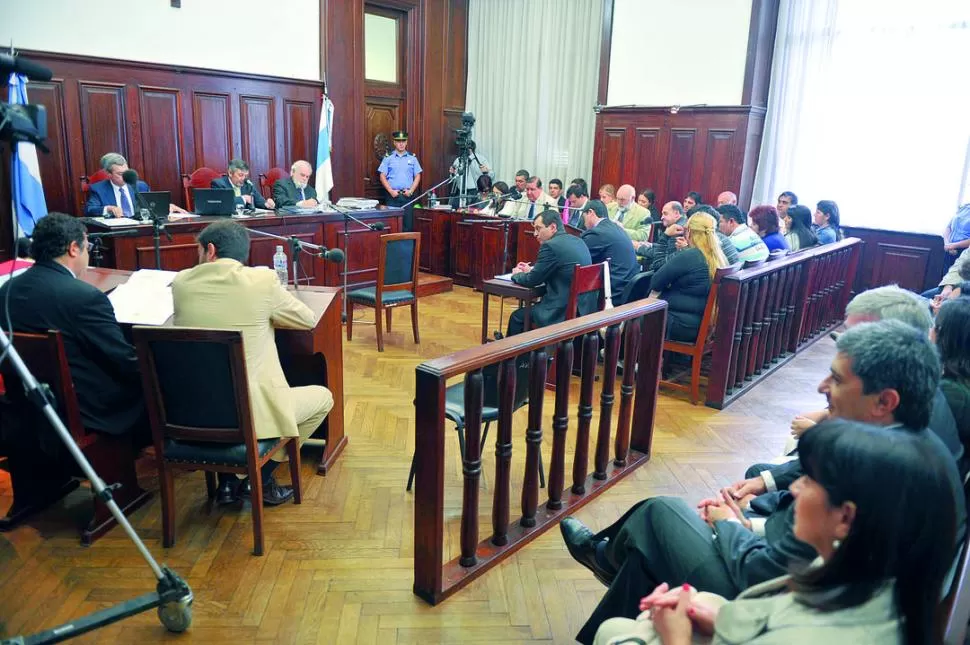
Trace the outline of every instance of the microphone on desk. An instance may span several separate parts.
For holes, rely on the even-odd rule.
[[[484,200],[468,205],[467,208],[472,208],[484,204],[491,203],[496,206],[500,200],[510,197],[517,199],[522,195],[514,190],[499,196],[493,195]],[[514,196],[518,195],[518,197]]]
[[[336,263],[342,263],[345,259],[345,254],[343,250],[338,248],[328,249],[322,248],[317,255],[319,257],[325,260]]]
[[[375,223],[370,225],[371,229],[375,231],[380,231],[385,230],[386,226],[385,223],[381,222],[377,222]]]
[[[252,181],[247,178],[243,184],[248,185],[251,191],[250,196],[253,197],[251,202],[247,203],[245,207],[246,210],[255,210],[256,208],[255,198],[253,196],[255,193],[256,189]]]

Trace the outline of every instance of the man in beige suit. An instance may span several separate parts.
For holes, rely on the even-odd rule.
[[[245,266],[250,246],[249,232],[231,219],[210,224],[198,236],[200,264],[177,275],[172,284],[176,325],[183,326],[241,330],[248,374],[254,428],[258,439],[299,436],[301,443],[317,429],[334,405],[332,393],[323,386],[289,387],[282,371],[275,342],[274,327],[312,329],[316,321],[312,311],[281,286],[276,273],[266,268]],[[284,503],[293,496],[292,486],[278,486],[273,475],[279,461],[268,461],[261,472],[264,504],[275,505]],[[220,475],[218,498],[219,503],[233,503],[237,497],[246,495],[249,486],[246,480],[237,486],[236,477]]]
[[[508,202],[500,215],[509,215],[515,218],[525,218],[531,221],[542,211],[549,208],[559,211],[558,203],[542,189],[542,180],[534,175],[527,179],[524,197],[521,201]]]

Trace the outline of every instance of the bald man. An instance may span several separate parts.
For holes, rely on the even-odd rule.
[[[718,195],[717,200],[716,206],[719,207],[725,205],[737,205],[738,200],[737,195],[732,192],[728,191],[724,191]]]
[[[621,226],[630,238],[632,240],[640,242],[648,240],[652,224],[652,217],[649,211],[636,202],[636,191],[632,185],[624,184],[617,190],[615,202],[610,205],[609,218]]]
[[[278,208],[290,207],[311,208],[318,206],[315,189],[308,183],[313,170],[312,166],[305,160],[297,160],[291,167],[291,174],[289,178],[277,180],[273,186],[273,199]]]

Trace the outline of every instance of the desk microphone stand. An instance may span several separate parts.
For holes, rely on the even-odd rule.
[[[328,250],[326,247],[302,241],[294,236],[286,237],[255,229],[248,229],[249,232],[258,235],[275,239],[286,242],[290,245],[292,266],[292,278],[294,290],[298,290],[298,285],[299,281],[298,277],[299,255],[300,251],[307,251],[308,248],[316,253],[309,254],[324,257]]]
[[[163,230],[169,243],[173,241],[173,237],[163,222],[163,218],[153,214],[146,218],[150,219],[153,227],[153,241],[155,265],[155,269],[162,270],[160,251],[161,246],[160,241],[160,234]],[[145,213],[148,209],[142,209],[142,220],[146,219]]]
[[[448,175],[450,176],[425,191],[400,207],[402,209],[406,208],[421,200],[424,196],[440,187],[446,183],[454,181],[457,175]]]

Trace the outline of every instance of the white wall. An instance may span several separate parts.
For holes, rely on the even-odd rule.
[[[607,105],[630,105],[659,106],[700,104],[715,105],[737,105],[741,103],[752,0],[615,0]]]
[[[8,47],[12,41],[15,48],[29,49],[176,65],[180,65],[313,80],[320,80],[319,0],[276,0],[270,3],[260,0],[183,0],[181,9],[171,8],[169,0],[122,0],[118,2],[84,2],[80,0],[0,0],[0,47]]]

